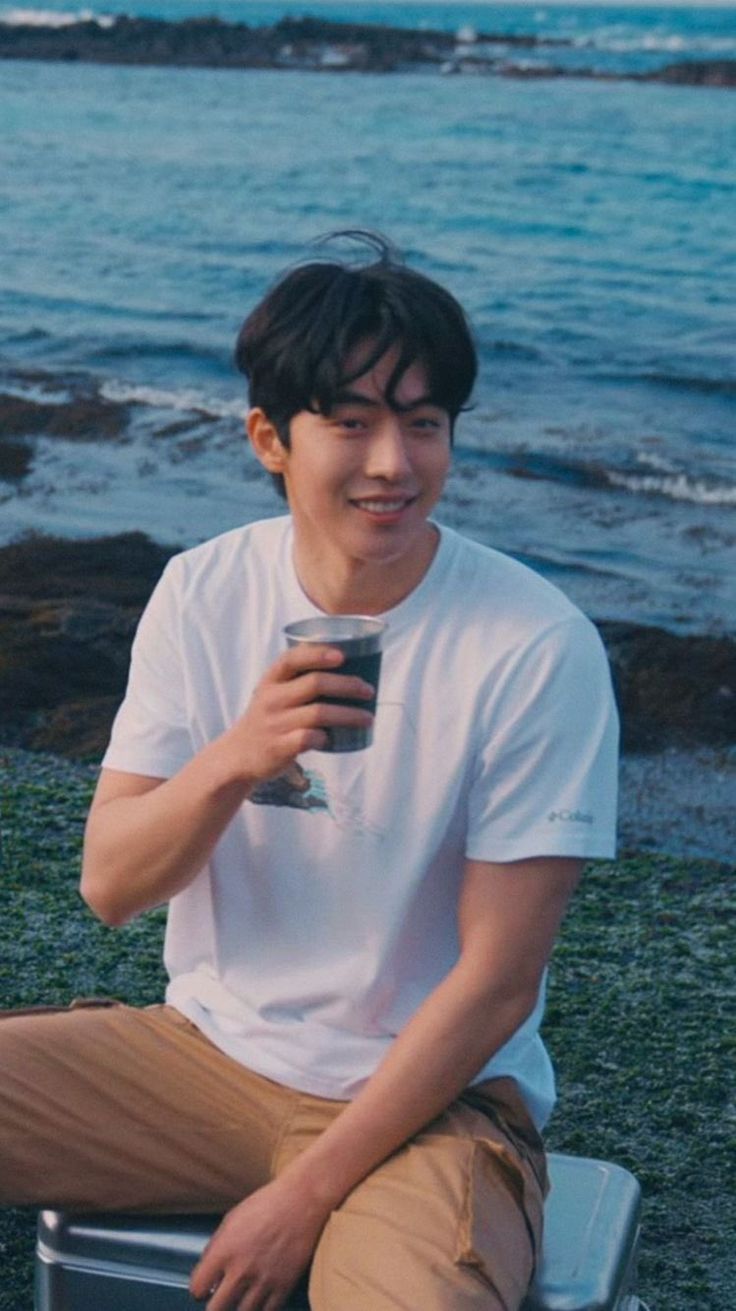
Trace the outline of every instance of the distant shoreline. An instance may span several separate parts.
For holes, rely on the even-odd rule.
[[[62,25],[0,22],[0,59],[90,63],[115,65],[288,71],[388,73],[432,70],[444,75],[497,76],[520,79],[561,78],[648,82],[716,88],[736,88],[736,59],[679,60],[644,73],[615,73],[589,68],[566,68],[549,61],[535,67],[515,61],[516,52],[570,46],[569,40],[523,34],[477,33],[469,28],[458,33],[351,22],[339,22],[314,17],[284,18],[272,25],[254,26],[207,17],[174,21],[124,16],[108,19],[88,19]]]

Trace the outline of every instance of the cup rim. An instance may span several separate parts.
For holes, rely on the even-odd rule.
[[[368,638],[380,637],[388,627],[386,621],[378,619],[374,616],[355,613],[347,614],[314,616],[292,622],[284,626],[283,631],[287,638],[291,638],[303,643],[319,645],[328,645],[333,641],[364,640]],[[328,628],[334,620],[336,628],[340,622],[356,621],[365,626],[362,632],[346,632],[341,634],[337,632],[312,635],[295,632],[300,626],[325,624]]]

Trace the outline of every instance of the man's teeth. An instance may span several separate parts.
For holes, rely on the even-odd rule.
[[[363,499],[356,502],[360,507],[375,513],[389,513],[396,512],[402,509],[408,502],[404,499],[393,501],[376,501]]]

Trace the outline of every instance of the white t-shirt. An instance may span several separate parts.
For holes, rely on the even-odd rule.
[[[170,902],[166,938],[167,998],[229,1056],[277,1082],[328,1098],[349,1099],[359,1091],[408,1019],[458,959],[456,908],[465,857],[501,862],[536,856],[610,857],[614,852],[617,726],[607,661],[594,626],[551,584],[504,555],[443,528],[435,558],[418,588],[388,613],[373,747],[353,754],[304,753],[296,777],[261,786],[239,809],[202,872]],[[232,531],[172,559],[147,608],[135,639],[128,691],[115,723],[104,766],[161,778],[172,775],[244,713],[256,684],[284,648],[283,625],[319,613],[303,592],[293,566],[291,520],[287,515]],[[512,1075],[540,1126],[554,1103],[554,1073],[539,1034],[544,987],[533,1013],[476,1078]]]

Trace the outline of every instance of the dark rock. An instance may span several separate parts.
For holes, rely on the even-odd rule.
[[[0,431],[0,480],[14,482],[22,480],[29,470],[33,456],[32,448],[24,442],[9,437],[4,433]]]
[[[131,643],[141,610],[174,548],[158,546],[140,532],[79,542],[34,536],[0,550],[0,743],[76,757],[99,758],[106,744],[114,713],[124,693]],[[658,628],[603,621],[599,627],[610,656],[622,719],[624,750],[632,752],[656,752],[671,746],[728,745],[736,742],[736,643],[731,637],[679,636]]]
[[[134,532],[115,536],[79,541],[34,535],[0,549],[0,594],[37,599],[85,598],[90,600],[134,607],[137,614],[142,609],[165,564],[178,548],[156,545],[144,533]]]
[[[668,65],[652,73],[643,75],[641,80],[654,80],[679,85],[703,86],[716,88],[727,87],[736,87],[736,60],[711,60],[699,61],[683,60]]]
[[[159,547],[139,532],[81,542],[33,536],[0,549],[0,742],[77,757],[99,757],[106,744],[112,720],[125,688],[132,639],[142,609],[165,564],[176,548]]]
[[[368,53],[359,56],[360,66],[393,66],[399,60],[411,62],[439,58],[439,51],[453,47],[455,39],[448,33],[427,33],[411,29],[406,31],[365,24],[341,24],[311,19],[287,19],[271,27],[252,28],[243,23],[225,23],[216,18],[191,19],[177,22],[122,16],[105,28],[96,22],[84,21],[57,28],[22,24],[0,27],[0,57],[78,60],[97,62],[212,67],[278,67],[284,45],[291,47],[289,64],[318,67],[321,47],[336,44],[366,44]]]
[[[50,712],[39,716],[26,733],[25,746],[31,750],[66,756],[72,759],[98,761],[102,758],[108,743],[113,720],[121,700],[121,692],[111,696],[88,696],[79,701],[69,701],[63,703]]]
[[[388,71],[420,65],[441,65],[456,49],[456,38],[451,32],[352,22],[339,22],[316,17],[284,18],[272,26],[252,27],[244,23],[226,23],[215,17],[170,21],[121,15],[108,25],[87,19],[60,27],[25,24],[0,25],[0,58],[44,59],[106,63],[202,67],[340,69],[359,71]],[[527,48],[543,45],[569,44],[568,40],[523,35],[478,33],[477,43]]]
[[[128,419],[128,410],[125,405],[105,399],[93,391],[87,393],[83,391],[69,400],[58,402],[39,402],[29,398],[0,392],[0,424],[3,434],[13,437],[24,437],[41,434],[71,440],[94,441],[121,437]]]
[[[526,81],[575,76],[589,77],[593,75],[585,71],[569,71],[557,66],[545,64],[533,65],[519,65],[511,63],[502,63],[495,69],[502,77]]]
[[[736,643],[731,637],[679,636],[658,628],[603,621],[599,626],[611,661],[622,720],[624,749],[630,751],[657,751],[669,746],[704,744],[719,746],[736,742]]]

